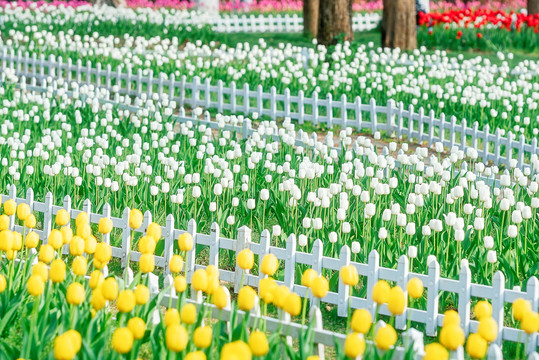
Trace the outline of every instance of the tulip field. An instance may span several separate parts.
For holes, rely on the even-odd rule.
[[[268,44],[263,36],[253,42],[235,42],[229,35],[216,32],[190,2],[130,1],[124,9],[93,7],[85,2],[7,5],[0,1],[0,288],[0,359],[341,359],[536,359],[539,348],[539,191],[537,137],[539,133],[539,63],[537,59],[539,16],[520,13],[521,2],[515,0],[495,9],[472,2],[461,11],[442,1],[432,7],[436,12],[420,15],[418,38],[420,49],[410,52],[380,48],[374,41],[345,43],[328,48],[321,45]],[[25,70],[8,58],[16,53],[38,58],[87,63],[121,73],[157,74],[236,87],[262,88],[266,92],[325,98],[329,94],[384,106],[390,101],[473,123],[477,129],[501,129],[497,134],[523,136],[527,158],[518,162],[481,162],[479,147],[420,142],[390,133],[299,122],[286,117],[274,119],[254,113],[196,107],[182,108],[164,92],[146,88],[121,93],[122,82],[104,85],[98,77],[70,78],[26,64]],[[261,2],[247,9],[227,4],[222,12],[251,11],[256,14],[297,12],[302,2]],[[220,251],[202,247],[201,233],[222,238]],[[381,1],[355,3],[354,11],[380,11]],[[170,223],[182,232],[171,243]],[[407,266],[397,282],[388,274]],[[458,282],[463,286],[455,293],[446,290]]]

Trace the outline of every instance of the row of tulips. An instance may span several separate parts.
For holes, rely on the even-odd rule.
[[[218,269],[211,265],[194,272],[190,290],[183,274],[183,256],[193,248],[193,239],[187,232],[178,238],[178,252],[170,261],[170,271],[174,275],[173,288],[178,297],[168,296],[168,306],[162,311],[164,295],[171,293],[172,288],[165,288],[158,294],[151,294],[148,286],[150,273],[154,271],[153,261],[155,245],[162,240],[161,228],[154,223],[150,224],[137,244],[142,254],[135,278],[130,280],[121,274],[108,273],[107,265],[111,265],[111,246],[95,238],[89,224],[88,214],[81,212],[75,220],[75,232],[68,213],[60,210],[55,218],[55,226],[45,244],[37,244],[31,234],[36,221],[27,204],[16,204],[10,199],[3,207],[5,217],[14,217],[24,228],[23,234],[4,229],[0,230],[0,249],[3,253],[0,271],[0,312],[2,316],[0,346],[8,356],[26,359],[123,358],[182,358],[192,360],[211,358],[231,359],[280,358],[279,349],[284,346],[288,357],[292,359],[315,359],[311,326],[302,327],[298,349],[288,345],[280,330],[269,335],[266,326],[268,311],[277,310],[299,320],[304,324],[308,303],[286,286],[277,284],[273,277],[280,264],[273,254],[264,255],[260,269],[264,277],[259,284],[258,292],[248,286],[241,286],[236,300],[232,302],[225,284],[220,283]],[[400,337],[393,325],[395,317],[409,310],[423,295],[423,284],[418,278],[411,278],[407,286],[407,294],[398,286],[392,287],[381,279],[373,289],[372,301],[378,306],[386,304],[392,315],[387,323],[363,308],[350,313],[346,329],[350,329],[343,346],[337,346],[337,358],[392,358],[398,345],[402,345],[408,357],[424,355],[424,359],[447,359],[463,345],[471,359],[483,359],[490,344],[497,339],[497,324],[492,318],[492,308],[487,301],[479,301],[474,308],[475,317],[479,320],[478,331],[465,339],[458,314],[451,310],[446,312],[438,341],[418,350]],[[539,331],[539,316],[523,298],[513,303],[513,317],[529,337]],[[324,298],[329,289],[328,278],[308,268],[300,280],[316,300]],[[341,282],[353,289],[359,286],[357,269],[351,265],[340,269]],[[254,254],[247,248],[238,254],[237,265],[246,272],[254,267]],[[230,322],[220,321],[220,311],[216,322],[212,320],[210,303],[219,310],[231,309]],[[134,208],[129,215],[129,227],[134,230],[142,226],[142,213]],[[98,231],[102,236],[112,229],[109,218],[99,220]],[[186,300],[187,292],[196,292],[199,308]],[[250,315],[256,318],[252,327],[248,321]],[[518,359],[522,353],[520,345],[515,355]],[[69,247],[69,252],[63,255],[62,246]]]
[[[478,49],[496,51],[511,49],[517,49],[531,51],[539,47],[538,33],[539,29],[539,14],[527,15],[522,13],[508,12],[497,10],[466,10],[455,10],[442,13],[420,13],[419,19],[418,42],[429,48],[437,48],[455,50]]]

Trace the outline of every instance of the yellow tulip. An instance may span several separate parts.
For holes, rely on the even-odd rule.
[[[313,280],[311,286],[311,290],[313,295],[318,298],[322,298],[326,296],[326,295],[329,290],[329,284],[326,278],[322,276],[319,276]]]
[[[172,273],[178,273],[182,271],[183,269],[184,262],[182,257],[179,255],[173,255],[171,259],[169,264],[169,268]]]
[[[48,244],[52,246],[55,250],[59,249],[63,244],[63,240],[62,235],[60,231],[56,229],[53,229],[50,233],[48,239]]]
[[[99,286],[104,282],[104,277],[103,273],[99,270],[95,270],[90,274],[89,286],[92,290],[97,288]]]
[[[464,344],[465,338],[464,332],[459,325],[455,324],[450,324],[445,326],[443,326],[440,332],[440,343],[444,346],[449,350],[454,351],[460,346]]]
[[[288,295],[290,294],[290,290],[287,286],[283,285],[277,286],[275,282],[275,287],[273,287],[273,304],[277,307],[284,310],[284,309]]]
[[[215,291],[212,297],[212,301],[215,306],[219,309],[223,309],[228,305],[229,299],[228,295],[224,287],[223,286],[219,286]]]
[[[378,348],[382,350],[387,350],[394,346],[397,340],[397,335],[395,329],[390,325],[386,324],[385,326],[379,328],[376,334],[375,339],[375,343]]]
[[[118,298],[116,303],[119,311],[124,313],[128,313],[132,311],[136,304],[136,300],[135,295],[133,291],[129,289],[125,290],[123,290],[119,293]]]
[[[422,282],[419,278],[415,277],[408,281],[407,287],[407,291],[409,296],[414,299],[418,299],[422,297],[424,291],[424,287]]]
[[[70,217],[68,212],[64,209],[60,209],[57,213],[56,216],[55,221],[57,225],[61,227],[66,225],[69,223]]]
[[[255,330],[250,334],[248,343],[253,355],[258,356],[265,356],[269,350],[269,346],[266,334],[258,330]]]
[[[69,331],[57,337],[54,342],[54,355],[55,359],[60,360],[70,360],[74,359],[80,349],[81,345],[81,336],[77,331],[73,330],[69,330]]]
[[[156,241],[153,237],[149,236],[143,236],[139,241],[138,245],[139,251],[143,254],[153,254],[155,250],[156,245]]]
[[[301,282],[301,284],[304,286],[310,288],[313,280],[317,277],[318,277],[318,273],[315,270],[311,269],[307,269],[307,271],[306,269],[302,275]]]
[[[118,295],[118,285],[114,277],[110,277],[106,279],[105,280],[101,286],[102,293],[104,298],[107,300],[112,301],[116,299]]]
[[[168,327],[167,327],[165,336],[166,344],[167,348],[172,351],[177,352],[181,352],[186,348],[188,341],[188,334],[186,330],[182,325],[178,324],[174,324]]]
[[[7,283],[6,278],[2,275],[0,273],[0,293],[1,293],[6,289]]]
[[[141,211],[137,209],[132,209],[129,213],[129,225],[131,229],[138,229],[142,225],[143,219],[143,215]]]
[[[459,325],[460,323],[460,317],[458,313],[454,310],[447,310],[444,314],[443,326],[454,325]]]
[[[349,333],[346,338],[344,348],[345,346],[345,355],[350,358],[354,359],[360,355],[363,355],[365,348],[365,342],[363,334],[357,333]]]
[[[52,261],[50,268],[50,278],[53,283],[59,283],[64,281],[65,280],[66,270],[66,265],[62,259],[56,259]]]
[[[60,230],[62,237],[63,244],[70,244],[73,237],[73,232],[71,228],[67,227],[62,227]]]
[[[134,339],[138,340],[143,338],[142,337],[144,336],[146,324],[145,323],[140,317],[134,317],[128,320],[127,326],[133,335]]]
[[[173,308],[169,308],[165,313],[164,320],[166,328],[167,327],[168,327],[175,324],[179,324],[180,322],[180,315],[177,309]]]
[[[273,302],[274,298],[275,291],[278,287],[278,286],[274,279],[270,277],[262,279],[259,282],[259,293],[260,297],[266,304],[270,304]]]
[[[384,280],[379,280],[375,285],[373,288],[372,297],[373,297],[373,301],[377,303],[379,305],[389,302],[390,287],[388,283]]]
[[[469,356],[474,359],[481,359],[485,357],[488,347],[487,341],[478,334],[471,334],[468,338],[466,346],[466,350]]]
[[[432,343],[425,345],[425,355],[423,359],[424,360],[448,360],[449,358],[449,353],[441,344],[437,343]]]
[[[8,229],[9,228],[9,224],[10,220],[8,215],[3,214],[1,215],[0,216],[0,231],[3,231]]]
[[[198,269],[193,273],[192,278],[192,285],[196,292],[197,291],[206,291],[208,283],[207,274],[205,270],[203,269]]]
[[[157,224],[154,222],[152,222],[148,227],[146,232],[147,236],[149,236],[151,237],[157,242],[161,239],[162,231],[161,227]]]
[[[9,216],[11,216],[15,214],[17,205],[16,206],[16,202],[12,199],[8,199],[4,204],[4,213]]]
[[[276,256],[270,253],[264,256],[260,269],[260,271],[264,274],[269,276],[273,276],[277,270],[279,266],[279,262]]]
[[[149,273],[154,271],[155,267],[155,262],[154,255],[150,254],[142,254],[139,261],[139,266],[140,270],[144,273]]]
[[[14,232],[13,235],[13,241],[11,250],[18,251],[20,251],[22,247],[22,236],[20,233],[16,232]]]
[[[185,356],[185,360],[205,360],[207,359],[205,353],[202,351],[192,351],[194,352],[190,352]]]
[[[14,238],[14,237],[13,233],[9,230],[4,230],[0,232],[0,250],[6,252],[12,249]]]
[[[351,323],[351,327],[353,331],[358,333],[367,334],[371,327],[372,323],[372,317],[369,311],[365,309],[356,309],[352,316]]]
[[[25,240],[25,246],[30,249],[36,248],[39,242],[39,237],[37,233],[33,231],[29,233],[28,233]],[[0,232],[0,237],[1,239],[1,234],[4,232]]]
[[[399,315],[403,313],[406,307],[406,298],[403,291],[399,286],[394,286],[396,287],[391,288],[389,294],[388,307],[390,311],[393,315]]]
[[[82,276],[86,275],[87,269],[87,261],[85,257],[81,256],[78,256],[73,260],[72,265],[72,269],[74,274],[78,276]]]
[[[79,305],[85,300],[85,290],[83,286],[79,283],[73,283],[68,286],[66,296],[67,301],[69,304],[78,306]]]
[[[94,255],[95,259],[104,264],[107,264],[110,260],[112,256],[112,250],[111,246],[104,242],[101,242],[96,245],[95,253]]]
[[[251,349],[250,349],[249,345],[244,342],[239,340],[233,342],[225,344],[221,350],[221,355],[220,359],[223,360],[250,360],[252,355]]]
[[[70,254],[74,256],[79,256],[83,254],[84,252],[85,243],[83,238],[79,236],[74,236],[71,241],[69,245]]]
[[[238,305],[241,310],[245,311],[249,311],[254,308],[256,297],[256,293],[252,288],[248,286],[243,286],[240,290],[238,294]]]
[[[195,323],[197,318],[197,312],[196,307],[193,303],[188,303],[183,306],[180,313],[181,321],[185,324],[190,325]]]
[[[36,227],[37,221],[34,215],[33,214],[29,214],[26,218],[24,222],[24,224],[27,228],[32,229]]]
[[[115,351],[121,354],[126,354],[131,351],[134,341],[134,337],[130,330],[126,327],[122,327],[115,330],[113,334],[112,341],[112,346]]]
[[[96,238],[94,236],[90,235],[84,239],[84,245],[85,243],[84,251],[88,254],[94,254],[96,250],[97,244]]]
[[[32,275],[36,275],[39,276],[45,283],[48,279],[48,275],[49,269],[48,269],[46,264],[42,262],[38,262],[32,266]]]
[[[345,285],[351,286],[355,286],[358,284],[359,280],[359,276],[357,270],[357,268],[353,265],[349,265],[347,266],[343,266],[340,271],[340,275],[341,279]]]
[[[174,287],[176,292],[178,293],[182,293],[186,290],[187,286],[187,284],[186,280],[184,276],[179,275],[174,278]]]
[[[254,255],[253,253],[250,249],[246,248],[242,250],[238,253],[237,259],[237,263],[240,268],[244,270],[251,270],[254,264]]]
[[[193,334],[193,343],[194,341],[196,347],[200,349],[204,349],[209,347],[211,345],[212,337],[212,330],[210,326],[201,326],[196,329],[195,330]]]
[[[89,217],[87,213],[83,211],[78,214],[75,220],[75,224],[77,228],[81,227],[86,224],[89,224]]]
[[[32,275],[28,280],[27,285],[27,289],[30,294],[34,296],[39,296],[44,292],[45,286],[43,279],[39,276],[37,275]]]
[[[285,303],[284,310],[289,314],[292,316],[298,316],[301,312],[302,308],[302,304],[300,296],[298,294],[291,292],[286,298]]]
[[[539,315],[537,312],[529,311],[527,315],[525,315],[521,322],[521,329],[529,335],[539,332]]]
[[[498,326],[495,320],[491,317],[482,317],[479,322],[478,330],[478,334],[482,337],[488,342],[492,342],[497,339],[498,333]]]
[[[492,313],[492,308],[491,304],[487,301],[479,301],[474,307],[474,313],[477,319],[480,320],[485,317],[491,317]]]
[[[191,234],[186,232],[178,236],[178,244],[181,251],[190,251],[193,247],[193,238]]]
[[[103,294],[102,287],[98,287],[93,290],[90,302],[93,308],[97,311],[98,311],[105,307],[107,299],[105,298]]]
[[[513,316],[516,320],[521,321],[528,312],[531,311],[531,306],[530,302],[522,298],[517,298],[513,303],[512,308]]]
[[[142,284],[138,284],[140,285],[137,285],[134,291],[135,299],[137,305],[142,305],[146,304],[149,300],[150,296],[150,293],[149,288]]]
[[[107,234],[111,232],[113,228],[113,223],[111,219],[107,217],[104,217],[100,219],[98,225],[98,231],[102,234]]]

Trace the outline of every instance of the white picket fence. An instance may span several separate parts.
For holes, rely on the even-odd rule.
[[[303,17],[296,14],[274,15],[239,15],[235,14],[233,15],[221,15],[212,25],[212,29],[217,32],[225,33],[248,32],[260,33],[265,32],[280,33],[284,32],[289,33],[303,32]],[[376,28],[381,21],[381,17],[379,13],[359,13],[352,16],[352,27],[354,31],[358,32],[371,30]]]
[[[429,336],[436,336],[438,327],[442,325],[444,315],[439,313],[439,302],[440,292],[457,294],[458,302],[458,311],[461,317],[461,325],[466,334],[477,331],[478,322],[470,318],[472,299],[487,299],[492,303],[493,317],[499,325],[498,338],[495,344],[501,345],[503,340],[515,342],[528,342],[528,352],[534,352],[539,345],[537,334],[529,336],[518,329],[504,325],[505,306],[512,303],[518,298],[524,298],[530,301],[535,312],[539,307],[539,282],[536,277],[530,278],[526,285],[526,293],[516,289],[505,289],[505,275],[500,271],[495,272],[491,286],[471,283],[471,273],[467,264],[463,263],[458,280],[441,278],[438,261],[432,261],[428,266],[428,274],[417,274],[409,271],[409,259],[404,255],[400,258],[396,269],[385,268],[380,266],[378,253],[374,250],[369,254],[368,264],[364,264],[351,261],[350,249],[346,245],[341,248],[339,259],[323,256],[324,244],[319,239],[313,244],[311,253],[298,251],[294,234],[288,237],[285,248],[270,246],[271,235],[267,229],[261,233],[259,244],[251,241],[251,231],[246,225],[237,230],[237,239],[224,238],[220,234],[218,223],[212,224],[210,234],[198,233],[196,220],[190,220],[186,230],[175,228],[174,216],[169,214],[162,229],[164,240],[164,254],[155,256],[155,266],[163,269],[166,285],[173,284],[168,265],[174,251],[174,243],[180,234],[188,232],[192,235],[196,246],[186,255],[185,264],[186,278],[189,284],[194,271],[206,265],[196,263],[197,253],[208,247],[208,258],[203,262],[219,267],[219,259],[222,251],[231,251],[237,253],[245,248],[250,248],[257,257],[259,265],[265,254],[273,253],[284,267],[283,278],[278,284],[284,284],[303,297],[308,296],[313,304],[318,306],[319,302],[310,295],[305,287],[295,282],[297,265],[302,264],[312,268],[320,273],[327,271],[337,272],[345,265],[353,264],[361,277],[366,277],[367,297],[363,298],[356,295],[350,295],[350,289],[339,280],[338,289],[331,289],[321,302],[336,306],[339,316],[347,316],[349,302],[352,309],[367,308],[374,315],[375,305],[372,299],[372,290],[375,283],[380,279],[391,281],[405,289],[409,279],[416,277],[421,280],[426,290],[427,298],[426,310],[413,308],[396,318],[396,329],[405,329],[408,318],[412,321],[426,325],[425,333]],[[72,208],[70,196],[64,197],[62,206],[55,205],[53,194],[48,193],[43,202],[35,201],[33,189],[28,189],[24,198],[17,197],[17,189],[13,184],[8,195],[2,195],[2,203],[13,198],[18,204],[23,202],[29,205],[33,213],[43,214],[42,230],[34,230],[45,244],[52,227],[54,216],[61,209],[67,210],[73,219],[83,210],[89,214],[90,222],[96,224],[103,217],[111,218],[114,228],[121,229],[121,247],[112,246],[112,256],[121,259],[122,268],[127,266],[127,256],[130,251],[130,260],[136,262],[140,259],[140,253],[132,249],[131,229],[129,227],[129,208],[125,208],[121,217],[112,217],[110,204],[105,204],[99,213],[93,211],[90,200],[85,200],[82,210]],[[234,292],[239,291],[243,272],[237,265],[234,271],[219,269],[220,279],[234,284]],[[257,287],[262,275],[245,274],[243,284]],[[152,220],[151,213],[145,212],[143,226],[135,231],[142,234]],[[10,229],[21,232],[23,227],[15,224],[14,215],[10,223]],[[387,305],[382,305],[378,312],[383,315],[390,315]],[[103,240],[110,244],[110,233]]]
[[[51,55],[48,60],[43,56],[39,57],[34,53],[30,55],[4,49],[0,54],[2,69],[13,69],[16,75],[41,81],[50,77],[63,79],[70,83],[89,84],[112,91],[114,87],[117,93],[132,96],[151,98],[153,94],[158,94],[159,99],[167,97],[169,101],[174,101],[181,107],[188,105],[192,108],[199,107],[216,109],[220,114],[226,111],[237,114],[268,116],[272,119],[288,117],[301,123],[312,122],[315,126],[323,122],[330,128],[334,125],[353,127],[358,130],[379,131],[401,138],[405,137],[420,144],[427,142],[429,146],[436,142],[442,142],[447,149],[455,146],[464,151],[471,148],[477,150],[479,159],[484,162],[508,167],[530,168],[535,171],[533,164],[539,155],[538,140],[535,136],[529,144],[522,133],[518,139],[510,130],[504,137],[499,127],[492,133],[487,123],[480,131],[478,122],[474,122],[470,128],[465,118],[457,123],[457,118],[452,115],[448,121],[443,112],[437,119],[432,109],[427,115],[422,107],[416,112],[411,104],[406,110],[401,102],[398,106],[392,99],[386,105],[377,105],[373,98],[366,104],[358,97],[350,103],[344,93],[339,100],[333,100],[330,93],[323,99],[315,92],[312,97],[305,97],[303,91],[293,96],[287,88],[283,94],[277,94],[275,86],[271,88],[269,93],[264,91],[260,84],[255,90],[251,90],[248,84],[238,89],[233,81],[227,88],[220,79],[215,85],[208,78],[202,83],[200,78],[196,77],[188,83],[184,75],[177,81],[173,73],[169,76],[161,73],[155,78],[152,69],[148,70],[148,75],[144,76],[140,68],[135,75],[129,66],[124,70],[119,67],[114,72],[108,63],[104,70],[99,62],[94,68],[89,61],[84,67],[80,60],[74,65],[70,58],[65,64],[60,56],[57,60]]]

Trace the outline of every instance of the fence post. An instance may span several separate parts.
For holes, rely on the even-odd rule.
[[[53,194],[50,192],[48,192],[45,197],[45,209],[44,213],[43,230],[43,244],[47,244],[48,237],[52,228],[52,218]]]
[[[459,276],[458,308],[458,312],[460,316],[461,322],[461,326],[464,331],[465,335],[467,336],[469,332],[470,315],[471,301],[471,273],[469,268],[467,264],[464,264],[461,269]]]
[[[260,250],[259,257],[259,261],[260,265],[262,264],[262,260],[265,255],[270,253],[270,246],[271,236],[268,230],[264,229],[261,234],[260,237],[260,244],[259,248]],[[266,277],[260,270],[259,273],[259,281],[265,278]],[[248,281],[244,281],[245,284],[248,284]],[[285,267],[286,265],[286,258],[285,260]]]
[[[377,117],[376,106],[376,102],[374,98],[371,98],[370,103],[370,107],[371,125],[371,129],[373,136],[377,129]]]
[[[379,278],[379,255],[376,250],[372,250],[369,254],[368,259],[367,292],[367,300],[368,304],[367,309],[372,314],[370,315],[374,318],[375,313],[376,309],[376,304],[373,300],[373,289]]]
[[[204,105],[206,109],[209,109],[211,105],[211,86],[210,79],[208,78],[206,78],[204,82]]]
[[[310,311],[310,318],[314,323],[314,329],[317,330],[323,330],[323,321],[320,309],[317,307],[313,307]],[[325,358],[325,348],[323,344],[315,344],[315,347],[314,352],[316,356],[317,354],[320,360],[324,360]]]
[[[187,232],[190,233],[193,238],[193,242],[194,244],[192,250],[186,253],[185,266],[186,266],[185,273],[186,279],[188,284],[190,284],[192,276],[195,270],[195,257],[196,253],[197,235],[197,225],[195,220],[191,219],[188,223]]]
[[[328,93],[326,97],[326,113],[327,123],[327,127],[331,129],[333,126],[333,103],[332,94],[330,93]]]
[[[399,102],[398,106],[397,115],[397,137],[399,140],[402,139],[403,125],[403,118],[404,106],[402,102]]]
[[[487,354],[487,360],[503,360],[503,354],[497,342],[490,344]]]
[[[246,115],[247,116],[250,112],[250,96],[249,85],[247,82],[244,84],[243,91],[244,111],[244,115]]]
[[[508,169],[511,169],[510,165],[512,157],[513,143],[513,134],[510,130],[507,134],[506,141],[506,149],[505,147],[506,153],[506,165]]]
[[[504,312],[505,298],[504,300],[505,290],[505,277],[502,271],[498,271],[493,275],[492,294],[492,316],[496,322],[498,326],[498,335],[495,341],[495,343],[501,346],[503,338]]]
[[[533,275],[527,282],[526,286],[527,290],[527,298],[531,304],[531,308],[535,311],[539,306],[539,283],[538,279]],[[537,332],[533,333],[535,334],[528,335],[528,342],[527,349],[529,354],[533,353],[539,345],[539,336]]]
[[[17,193],[16,186],[13,184],[12,184],[9,189],[9,198],[15,201],[16,203]],[[9,216],[9,228],[12,232],[14,230],[15,220],[16,214]],[[45,198],[45,204],[47,204],[47,198]],[[45,227],[45,222],[44,224],[44,229]]]
[[[483,133],[484,137],[483,138],[483,156],[482,160],[485,164],[488,161],[489,157],[489,143],[490,127],[487,123],[483,128]]]
[[[219,261],[220,233],[220,229],[218,224],[215,222],[211,224],[210,234],[210,238],[209,261],[209,265],[213,265],[219,268]]]
[[[194,109],[197,107],[198,103],[198,87],[200,80],[201,79],[197,76],[196,75],[193,79],[192,83],[191,102],[191,108]]]
[[[284,117],[290,117],[290,101],[291,103],[290,96],[290,92],[289,88],[286,88],[284,91]]]
[[[348,311],[349,311],[348,306],[350,299],[351,287],[344,284],[340,276],[340,269],[339,270],[338,295],[338,316],[345,317],[349,316]],[[346,245],[341,247],[339,262],[340,268],[344,267],[350,265],[350,248]]]
[[[237,94],[236,85],[235,81],[232,81],[230,85],[230,101],[231,111],[234,115],[237,111],[236,108],[237,108],[236,99]]]
[[[428,263],[428,269],[427,300],[427,315],[426,332],[427,336],[436,336],[437,332],[438,322],[439,293],[439,289],[440,271],[438,262],[435,260]]]
[[[219,79],[217,83],[217,110],[220,114],[221,113],[223,112],[224,104],[223,83],[222,80]]]
[[[275,120],[276,118],[276,90],[275,86],[272,86],[270,90],[270,116],[272,120]],[[262,115],[262,113],[258,114],[261,115]]]
[[[409,274],[409,260],[406,255],[401,255],[398,261],[397,270],[398,276],[397,285],[400,286],[404,293],[406,299],[408,299],[407,289],[407,285]],[[406,328],[407,322],[408,311],[404,310],[403,314],[396,316],[396,328],[400,330],[404,330]]]
[[[129,213],[130,211],[129,207],[126,207],[123,212],[122,221],[122,250],[121,267],[124,268],[130,266],[127,262],[128,253],[131,251],[131,241],[132,241],[130,232],[131,230],[129,226]]]
[[[314,270],[319,274],[321,274],[322,270],[323,244],[320,239],[316,239],[313,245],[312,252],[312,269]],[[312,292],[307,292],[309,293],[310,305],[312,307],[319,307],[320,300],[312,295]]]
[[[421,145],[424,131],[424,108],[422,107],[420,107],[418,113],[418,133],[417,142],[420,146]]]
[[[71,197],[68,195],[67,194],[64,198],[63,203],[63,208],[66,210],[69,215],[70,221],[72,218],[72,214],[71,210],[72,204]],[[62,252],[62,254],[69,254],[69,244],[65,244],[63,247]],[[68,224],[69,227],[71,221]]]
[[[319,122],[318,116],[319,118],[318,99],[318,92],[314,91],[312,95],[312,119],[313,125],[317,126]]]
[[[238,230],[236,245],[236,258],[240,251],[246,248],[250,248],[251,236],[251,229],[246,226],[241,226]],[[245,274],[243,274],[243,271],[236,262],[235,266],[234,287],[234,292],[238,293],[242,285],[241,282],[243,277],[245,283],[249,275],[249,271],[245,269]],[[260,264],[262,259],[259,259]]]
[[[346,94],[342,94],[341,97],[341,101],[340,105],[341,111],[341,125],[344,130],[347,126],[347,117],[348,115],[347,110],[347,106],[348,104]]]
[[[451,120],[450,135],[450,144],[449,148],[452,149],[455,144],[456,130],[456,118],[455,116],[451,116]]]
[[[174,233],[175,220],[173,215],[169,214],[166,218],[166,224],[164,236],[164,257],[165,263],[164,268],[164,272],[166,279],[171,274],[169,265],[171,259],[173,255]]]
[[[298,122],[300,125],[304,124],[305,109],[304,106],[304,94],[303,90],[299,90],[298,95]]]
[[[387,103],[386,112],[386,130],[388,137],[389,135],[390,137],[393,132],[394,120],[394,116],[393,112],[394,112],[395,103],[393,99],[389,99]]]
[[[286,253],[287,255],[285,260],[284,279],[284,284],[289,287],[291,291],[294,291],[294,287],[295,283],[294,284],[296,265],[296,238],[295,234],[291,234],[286,241]]]
[[[429,120],[428,124],[429,128],[428,143],[429,148],[433,143],[434,141],[434,130],[435,114],[433,110],[431,109],[429,112]]]

